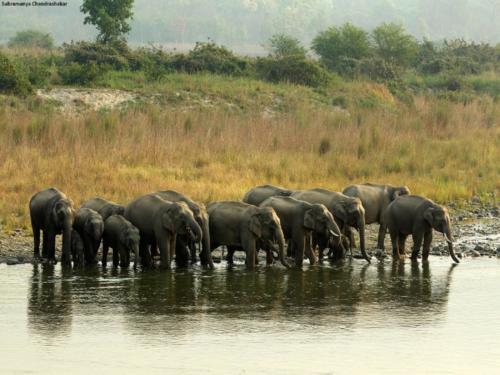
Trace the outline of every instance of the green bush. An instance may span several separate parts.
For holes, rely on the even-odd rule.
[[[84,65],[72,62],[63,66],[59,70],[59,74],[61,78],[62,83],[66,84],[75,85],[85,85],[93,82],[104,73],[106,69],[103,66],[99,67],[94,61]]]
[[[359,62],[358,69],[359,74],[371,80],[378,82],[385,82],[401,78],[398,69],[395,65],[388,61],[378,57],[374,57],[372,58],[367,58],[363,59]]]
[[[313,87],[317,87],[326,86],[329,81],[329,76],[327,71],[315,61],[306,59],[299,56],[288,56],[279,58],[270,56],[269,57],[257,58],[256,67],[258,77],[264,80],[276,83],[279,82],[286,82]]]
[[[268,49],[271,55],[277,57],[296,56],[300,56],[305,58],[307,53],[306,49],[302,46],[299,40],[290,36],[283,34],[275,34],[269,39],[268,44]]]
[[[15,95],[25,96],[32,93],[32,88],[28,80],[24,77],[16,70],[14,65],[4,54],[0,53],[0,92],[7,94],[17,94]]]
[[[83,65],[88,64],[95,64],[99,66],[103,65],[111,67],[116,70],[125,70],[129,68],[128,60],[130,57],[131,53],[127,45],[124,43],[119,42],[108,44],[97,42],[91,42],[81,41],[76,43],[64,44],[63,43],[64,59],[66,63],[74,63]]]
[[[17,70],[22,76],[26,77],[31,84],[38,87],[48,85],[51,75],[51,65],[50,60],[43,56],[23,55],[15,57],[13,62]]]
[[[8,41],[8,46],[12,48],[24,47],[22,48],[30,47],[34,47],[46,49],[52,49],[54,46],[54,42],[53,38],[50,34],[46,34],[38,31],[32,30],[26,30],[24,31],[19,31]]]

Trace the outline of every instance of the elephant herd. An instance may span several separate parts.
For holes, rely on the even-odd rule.
[[[459,262],[453,250],[450,219],[447,209],[423,197],[412,195],[406,186],[397,187],[389,185],[360,184],[348,186],[342,193],[324,189],[292,190],[270,185],[257,186],[246,193],[241,201],[220,201],[211,203],[206,207],[173,190],[160,191],[140,196],[125,206],[99,198],[93,198],[83,203],[79,209],[75,209],[72,200],[59,190],[51,188],[36,193],[30,200],[29,207],[34,239],[34,257],[55,263],[55,236],[62,234],[62,264],[77,267],[97,265],[97,255],[102,241],[102,266],[106,267],[109,248],[113,250],[113,266],[129,267],[131,253],[134,258],[134,266],[154,267],[158,256],[161,269],[169,269],[174,258],[178,268],[197,262],[197,250],[202,265],[213,269],[212,251],[223,245],[227,250],[227,262],[232,265],[234,251],[245,251],[247,268],[254,269],[258,262],[258,251],[265,250],[267,265],[274,263],[275,255],[285,267],[290,267],[289,258],[293,259],[295,266],[301,267],[306,256],[312,266],[323,259],[326,248],[331,260],[335,261],[346,257],[349,251],[352,257],[355,245],[354,230],[359,233],[359,245],[363,259],[370,262],[370,257],[366,251],[365,225],[379,223],[377,248],[384,249],[384,235],[389,230],[394,260],[404,259],[406,238],[411,234],[413,239],[412,260],[416,260],[423,244],[422,259],[428,259],[433,229],[445,235],[450,255],[455,262]],[[43,234],[42,251],[40,255],[40,230]]]

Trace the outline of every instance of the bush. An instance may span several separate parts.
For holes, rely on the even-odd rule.
[[[52,49],[54,46],[54,42],[53,37],[49,34],[45,34],[41,32],[33,30],[26,30],[24,31],[19,31],[8,41],[8,46],[12,48],[24,47],[22,48],[31,47],[35,47],[45,49]]]
[[[179,54],[172,56],[171,66],[174,70],[192,73],[203,71],[219,74],[228,75],[243,75],[249,67],[249,63],[246,59],[236,56],[229,50],[223,46],[219,46],[214,43],[210,42],[205,43],[197,42],[194,48],[187,55],[183,54]]]
[[[360,61],[358,67],[358,72],[367,78],[376,82],[386,82],[392,80],[399,79],[400,75],[397,67],[393,64],[381,58],[377,57],[367,58]]]
[[[268,48],[272,56],[278,57],[295,56],[306,57],[306,49],[303,47],[298,39],[288,36],[284,34],[274,34],[269,40],[269,44]]]
[[[411,35],[407,33],[402,25],[391,23],[383,23],[372,31],[372,36],[375,46],[375,53],[381,58],[400,66],[407,66],[414,62],[418,52],[418,44],[415,38]]]
[[[258,58],[256,64],[257,75],[262,79],[275,83],[280,82],[286,82],[314,87],[326,86],[329,81],[329,75],[317,62],[296,56],[287,56],[281,58],[269,56],[264,58]]]
[[[111,67],[116,70],[125,70],[129,68],[128,60],[131,56],[131,52],[125,43],[118,42],[110,44],[106,44],[97,42],[91,42],[81,41],[76,43],[64,44],[63,45],[65,63],[74,63],[82,65],[89,64],[103,65]]]
[[[43,86],[48,84],[51,74],[51,64],[49,59],[44,58],[44,56],[23,55],[23,56],[14,58],[14,64],[16,69],[22,76],[26,77],[31,84],[35,86]]]
[[[63,83],[73,85],[85,85],[94,82],[106,69],[103,67],[99,67],[95,62],[91,62],[85,65],[74,63],[70,63],[63,66],[59,69],[59,74]]]
[[[0,53],[0,92],[8,94],[14,94],[24,96],[28,95],[32,92],[32,88],[30,84],[25,77],[24,77],[17,71],[12,63],[4,54]]]

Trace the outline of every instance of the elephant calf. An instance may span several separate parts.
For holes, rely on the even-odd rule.
[[[276,186],[270,185],[261,185],[251,189],[245,194],[243,198],[243,202],[257,206],[258,206],[264,201],[268,198],[275,196],[283,196],[281,197],[289,196],[294,192],[288,189]]]
[[[104,198],[95,197],[83,203],[81,207],[84,208],[88,208],[92,209],[100,214],[104,222],[110,215],[124,215],[125,207],[116,203],[102,199]]]
[[[345,188],[342,193],[348,196],[359,198],[365,210],[365,224],[367,225],[375,223],[380,223],[377,244],[377,248],[384,250],[384,240],[386,228],[382,220],[382,215],[389,204],[398,197],[411,194],[409,188],[405,186],[396,187],[391,185],[380,185],[367,183],[365,184],[352,185]]]
[[[107,255],[110,247],[113,249],[113,266],[128,267],[130,263],[130,255],[131,251],[135,255],[134,268],[138,267],[139,261],[139,252],[140,234],[138,229],[121,215],[112,215],[106,219],[104,224],[103,243],[102,266],[106,268],[107,262]]]
[[[289,247],[292,246],[295,251],[295,262],[298,267],[302,266],[305,251],[312,265],[316,263],[316,256],[311,246],[311,236],[313,232],[327,238],[334,237],[340,242],[341,235],[340,230],[334,220],[333,216],[323,204],[312,204],[289,197],[270,197],[260,204],[260,207],[269,207],[273,208],[280,220],[285,239],[289,241]],[[322,259],[323,253],[321,248],[320,255],[320,259]]]
[[[211,245],[211,249],[213,250],[220,246],[228,246],[228,263],[232,264],[234,251],[241,249],[246,252],[246,264],[249,269],[254,269],[256,265],[257,245],[258,241],[268,242],[274,240],[278,241],[279,251],[279,256],[282,264],[287,267],[289,266],[285,258],[284,247],[285,242],[279,218],[271,207],[257,207],[243,202],[233,201],[212,202],[208,207]]]
[[[416,261],[423,241],[423,251],[422,258],[426,261],[429,255],[433,229],[444,234],[447,242],[450,255],[455,262],[460,263],[454,252],[452,241],[450,218],[447,209],[435,203],[431,200],[419,196],[411,195],[406,195],[400,197],[392,202],[387,208],[383,218],[389,230],[392,244],[394,259],[404,259],[405,253],[405,242],[407,237],[411,234],[413,239],[414,245],[411,258]]]
[[[43,231],[42,257],[54,262],[56,261],[55,254],[55,239],[57,234],[62,234],[62,255],[61,259],[62,263],[66,265],[71,264],[71,235],[75,212],[72,201],[63,193],[55,188],[50,188],[34,194],[29,203],[30,215],[34,239],[34,259],[40,258],[40,231]]]
[[[87,208],[80,208],[76,213],[73,225],[74,230],[79,234],[83,242],[84,248],[85,265],[92,265],[97,263],[96,256],[102,239],[104,228],[104,223],[102,217],[94,210]]]

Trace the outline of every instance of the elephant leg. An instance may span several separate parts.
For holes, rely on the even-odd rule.
[[[428,261],[429,254],[430,252],[430,248],[432,240],[432,231],[431,231],[424,233],[423,248],[423,253],[422,257],[423,261]]]
[[[149,244],[141,238],[140,240],[139,251],[141,260],[144,267],[150,267],[151,265],[151,257],[149,251]]]
[[[413,240],[414,244],[411,257],[412,260],[415,261],[418,259],[419,252],[422,245],[423,238],[423,234],[418,232],[414,232],[412,235]]]
[[[122,254],[120,253],[122,250],[120,245],[119,244],[115,244],[117,245],[113,248],[113,267],[116,268],[117,268],[122,257]]]
[[[297,267],[302,267],[303,263],[305,242],[305,238],[296,234],[295,233],[292,242],[294,247],[295,253],[295,263]]]
[[[255,262],[256,250],[256,246],[255,241],[248,241],[245,247],[246,247],[246,264],[247,268],[251,270],[255,269],[256,264]]]
[[[183,238],[177,238],[175,246],[175,258],[176,266],[181,268],[185,268],[188,267],[190,258],[189,250]]]
[[[43,234],[42,251],[42,257],[43,259],[47,259],[48,257],[48,247],[49,245],[48,232],[47,230],[43,230]]]
[[[159,241],[158,242],[160,254],[160,267],[163,269],[170,269],[171,267],[171,249],[170,247],[172,243],[172,240],[169,235],[169,237],[163,239]]]
[[[378,237],[377,242],[377,248],[383,250],[384,250],[384,241],[385,237],[386,227],[385,225],[381,223],[379,227]]]
[[[119,262],[116,263],[118,267],[118,263],[121,268],[128,268],[130,264],[130,254],[128,250],[124,245],[118,244],[117,254],[119,255]]]
[[[307,234],[304,236],[305,246],[305,253],[307,256],[309,260],[311,265],[316,265],[317,263],[317,258],[312,248],[311,243],[311,234]]]
[[[287,256],[290,257],[294,257],[295,255],[295,251],[293,247],[293,241],[291,240],[288,241],[287,250]]]
[[[405,244],[407,237],[408,236],[401,233],[400,233],[398,237],[398,247],[399,255],[400,259],[404,259],[406,254],[405,248]]]
[[[273,252],[272,249],[267,249],[266,252],[266,264],[269,266],[273,264],[274,262]]]
[[[234,261],[234,256],[235,248],[231,246],[227,246],[227,252],[228,252],[226,257],[228,265],[233,265]]]
[[[190,241],[189,244],[190,256],[192,265],[197,263],[196,248],[196,242],[194,241]],[[200,244],[200,248],[201,250],[201,246]]]
[[[40,257],[40,229],[37,227],[33,226],[34,245],[34,257],[35,259],[39,259]]]
[[[398,232],[395,230],[391,230],[390,234],[392,246],[393,258],[395,260],[399,260],[399,255],[398,242],[399,244]]]
[[[55,233],[48,233],[47,238],[47,250],[48,260],[56,265],[55,249],[56,243],[55,238],[56,240],[56,236]]]
[[[107,257],[109,250],[109,244],[105,241],[103,241],[102,261],[102,266],[104,269],[107,265]],[[113,251],[113,258],[114,256],[114,249]]]

